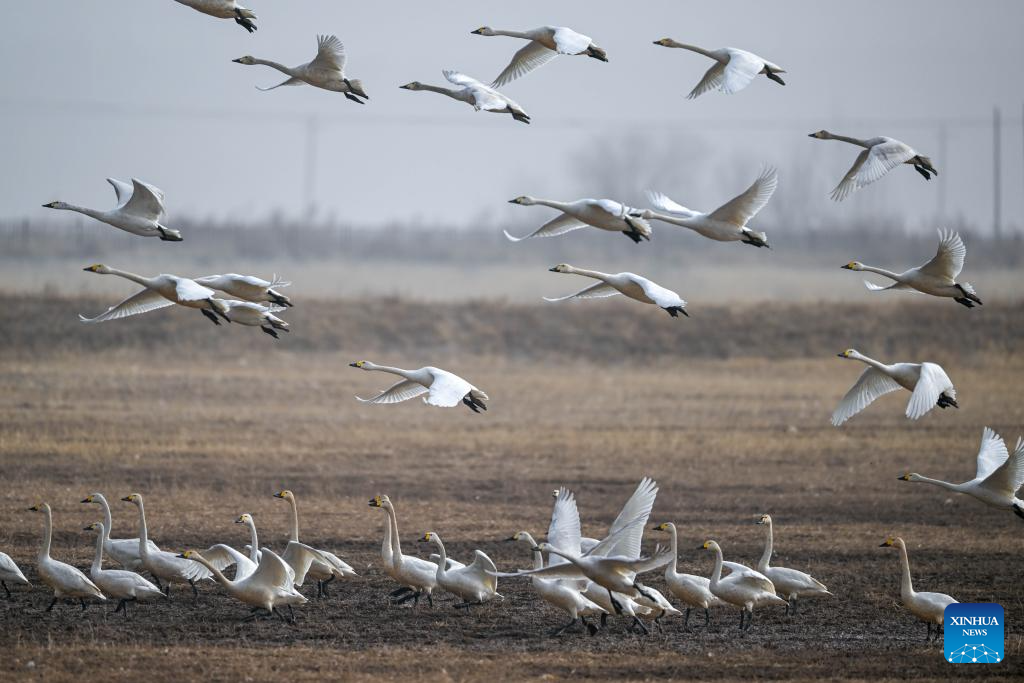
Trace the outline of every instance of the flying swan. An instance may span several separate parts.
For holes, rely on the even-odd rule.
[[[868,365],[856,382],[842,399],[832,416],[832,424],[838,427],[880,397],[903,388],[913,393],[905,411],[908,419],[917,420],[936,406],[944,409],[950,406],[958,408],[955,389],[947,374],[939,365],[932,363],[898,363],[887,365],[866,356],[852,348],[836,355],[841,358],[856,359]]]
[[[476,413],[488,410],[485,401],[489,400],[487,394],[455,374],[439,368],[428,366],[414,370],[378,365],[366,360],[348,364],[353,367],[368,371],[379,371],[397,375],[404,379],[375,396],[367,399],[356,397],[360,401],[365,403],[382,404],[398,403],[425,394],[423,401],[430,405],[441,407],[453,407],[463,403]]]
[[[268,281],[258,277],[242,275],[235,273],[212,275],[195,278],[196,282],[206,287],[223,292],[244,301],[259,303],[267,302],[282,307],[293,307],[291,300],[275,289],[291,286],[291,282],[278,278],[276,274]]]
[[[468,103],[477,111],[483,110],[495,113],[508,113],[517,121],[530,124],[530,117],[521,106],[511,99],[493,88],[457,71],[444,69],[443,74],[447,80],[458,88],[449,88],[424,84],[418,81],[414,81],[401,86],[399,88],[414,91],[426,91],[440,93],[453,99]]]
[[[758,571],[766,576],[774,585],[777,593],[787,601],[786,614],[796,614],[797,608],[797,599],[801,597],[817,597],[832,596],[824,584],[804,572],[784,567],[773,567],[769,565],[773,551],[773,525],[771,516],[763,513],[757,523],[766,526],[766,544],[762,555],[756,567]]]
[[[836,201],[842,201],[852,193],[879,179],[901,164],[911,164],[928,181],[932,174],[939,175],[928,157],[918,154],[913,148],[898,140],[883,136],[863,140],[834,134],[823,130],[809,134],[809,137],[825,140],[838,140],[865,148],[859,155],[847,173],[831,194],[831,198]]]
[[[344,46],[336,36],[332,35],[317,35],[318,50],[314,60],[295,67],[288,67],[279,63],[247,55],[231,61],[245,65],[263,65],[268,66],[290,77],[279,84],[267,88],[257,87],[260,91],[268,91],[280,87],[307,84],[330,91],[343,93],[347,99],[365,105],[364,99],[369,99],[360,80],[347,78],[344,73],[346,62],[346,54]]]
[[[545,26],[524,31],[500,30],[485,26],[471,32],[471,34],[486,36],[505,36],[524,39],[531,42],[516,52],[511,61],[495,80],[492,85],[498,87],[519,78],[551,61],[559,54],[570,55],[585,55],[604,62],[608,61],[606,52],[595,44],[590,37],[576,32],[566,27]]]
[[[180,231],[166,227],[161,223],[167,214],[164,205],[164,193],[156,187],[134,178],[131,185],[113,178],[106,178],[115,190],[118,204],[114,209],[104,211],[81,207],[57,200],[42,206],[46,208],[72,211],[86,215],[99,221],[133,234],[146,237],[157,237],[164,241],[183,241]]]
[[[246,326],[259,327],[262,331],[276,339],[279,338],[278,330],[288,332],[290,327],[288,323],[274,314],[285,310],[283,306],[272,305],[266,306],[248,301],[224,300],[221,302],[227,306],[227,318],[232,322]]]
[[[533,198],[529,196],[520,196],[508,202],[524,206],[541,205],[559,210],[561,214],[528,235],[518,239],[504,230],[505,237],[513,242],[535,237],[548,237],[559,236],[589,226],[613,232],[621,232],[638,244],[642,239],[649,240],[652,233],[651,228],[640,211],[610,199],[596,199],[586,198],[568,202]]]
[[[666,289],[646,278],[629,272],[611,274],[578,268],[565,264],[560,264],[548,270],[553,272],[579,275],[595,279],[599,282],[576,293],[557,298],[544,297],[545,301],[554,302],[575,299],[603,298],[621,294],[640,302],[655,305],[663,309],[672,317],[677,317],[680,313],[685,316],[689,316],[685,309],[686,303],[673,291]]]
[[[93,318],[79,317],[82,323],[97,323],[120,319],[167,307],[176,304],[186,307],[198,309],[201,313],[215,324],[220,325],[217,315],[231,323],[227,315],[229,308],[223,300],[216,298],[213,290],[198,284],[193,280],[170,274],[162,274],[152,277],[146,277],[100,264],[94,264],[82,270],[99,274],[113,274],[141,285],[145,288]]]
[[[653,43],[664,47],[685,49],[708,57],[716,62],[704,75],[701,80],[688,95],[688,99],[694,99],[707,92],[716,89],[726,94],[733,94],[746,88],[760,73],[784,87],[785,83],[778,74],[787,72],[777,65],[747,51],[731,47],[709,50],[692,45],[680,43],[670,38],[663,38]]]
[[[959,602],[947,594],[931,592],[915,592],[912,583],[908,556],[905,543],[901,537],[888,537],[879,547],[895,547],[899,549],[902,568],[901,591],[901,601],[910,612],[926,623],[927,629],[926,642],[931,638],[932,624],[936,625],[935,641],[942,632],[942,627],[944,620],[944,611],[947,606]]]
[[[256,31],[258,27],[252,22],[258,18],[253,11],[240,6],[235,0],[175,0],[178,2],[210,16],[227,19],[233,19],[250,34]]]

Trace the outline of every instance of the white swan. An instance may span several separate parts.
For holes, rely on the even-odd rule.
[[[369,361],[357,361],[348,365],[367,371],[379,371],[397,375],[404,379],[377,395],[367,399],[356,397],[360,401],[365,403],[384,404],[396,403],[414,398],[423,394],[428,394],[422,399],[427,404],[440,407],[453,407],[462,402],[475,413],[488,410],[485,401],[489,400],[487,394],[454,373],[434,367],[428,366],[414,370],[407,370],[394,367],[377,365]]]
[[[709,584],[711,592],[723,601],[741,608],[739,630],[749,629],[753,621],[753,611],[755,607],[774,604],[785,605],[786,601],[776,595],[775,588],[771,580],[759,572],[738,565],[727,577],[722,577],[723,558],[721,548],[717,542],[708,539],[700,548],[715,552],[715,565]],[[749,619],[744,627],[744,615],[749,613]]]
[[[496,597],[504,599],[497,591],[496,567],[491,559],[478,548],[474,553],[474,560],[471,564],[450,569],[447,564],[446,550],[440,537],[435,532],[426,532],[420,540],[424,542],[431,542],[437,547],[439,558],[435,575],[437,586],[462,599],[462,603],[456,604],[456,608],[469,608],[470,606],[482,604]]]
[[[738,241],[756,247],[769,247],[766,233],[750,229],[746,226],[770,200],[778,186],[778,174],[774,168],[766,167],[758,178],[741,194],[709,213],[704,213],[686,208],[660,192],[647,191],[648,199],[659,211],[645,210],[641,215],[645,218],[658,220],[690,229],[707,238],[718,241]]]
[[[392,596],[397,598],[396,603],[400,604],[412,598],[415,606],[424,594],[433,608],[432,593],[437,584],[437,563],[419,558],[420,557],[406,555],[402,552],[397,522],[397,514],[388,496],[377,495],[369,501],[369,506],[383,509],[387,516],[382,552],[385,570],[393,579],[408,590],[393,591]]]
[[[867,357],[852,348],[836,355],[861,361],[869,365],[844,397],[832,415],[832,424],[837,427],[862,410],[879,397],[902,388],[912,392],[905,414],[909,419],[917,420],[937,405],[944,409],[950,406],[958,408],[955,389],[947,374],[939,365],[932,363],[897,363],[888,365]]]
[[[165,594],[155,585],[135,572],[126,570],[105,570],[102,566],[102,559],[107,532],[103,523],[98,522],[89,525],[83,530],[98,531],[95,555],[90,570],[90,577],[107,598],[114,598],[119,600],[114,612],[122,611],[127,619],[127,603],[157,597],[166,599]]]
[[[442,94],[456,100],[468,103],[477,111],[487,111],[495,113],[508,113],[517,121],[529,124],[531,119],[525,110],[515,101],[491,87],[484,84],[462,73],[452,70],[443,70],[443,74],[448,81],[458,87],[454,89],[425,84],[415,80],[399,87],[413,91],[427,91]]]
[[[518,238],[504,231],[506,238],[515,243],[533,237],[548,237],[559,236],[589,226],[604,230],[623,233],[636,243],[650,239],[652,232],[649,224],[642,215],[641,211],[609,199],[592,199],[588,198],[567,202],[534,198],[529,196],[520,196],[508,202],[525,206],[540,205],[559,210],[561,214],[526,236]]]
[[[977,458],[976,478],[963,483],[957,484],[929,478],[915,473],[906,473],[899,478],[905,481],[929,483],[952,491],[969,495],[986,504],[996,508],[1012,510],[1018,517],[1024,518],[1024,501],[1016,497],[1016,493],[1024,483],[1024,438],[1019,437],[1013,453],[1009,453],[1003,439],[990,428],[985,426]]]
[[[250,544],[244,548],[250,553],[248,556],[228,545],[221,543],[215,544],[202,552],[203,557],[218,569],[222,571],[228,567],[235,565],[233,580],[238,581],[251,575],[256,571],[259,562],[258,545],[258,537],[253,519],[248,513],[244,513],[235,520],[235,524],[246,524],[250,532]]]
[[[299,530],[296,497],[290,490],[283,490],[274,494],[275,498],[282,499],[289,503],[292,513],[292,528],[288,543],[281,557],[293,569],[295,586],[302,586],[307,576],[317,581],[317,597],[328,597],[327,585],[337,578],[344,579],[357,576],[353,568],[332,553],[317,548],[315,554],[310,552],[310,547],[299,542]]]
[[[595,44],[591,38],[566,27],[545,26],[524,31],[512,31],[495,29],[485,26],[471,32],[472,34],[486,36],[505,36],[524,39],[530,42],[515,53],[511,61],[494,81],[492,85],[498,87],[518,78],[546,64],[560,54],[569,55],[585,55],[604,62],[608,61],[606,52]]]
[[[101,506],[103,513],[104,552],[112,559],[124,568],[133,572],[137,572],[143,569],[141,558],[139,554],[139,538],[115,539],[110,538],[112,526],[112,518],[111,509],[108,502],[101,493],[93,493],[80,502],[84,504],[97,504]],[[146,541],[151,552],[159,552],[160,548],[151,541]]]
[[[944,610],[949,604],[959,603],[956,599],[946,594],[931,592],[914,592],[906,546],[902,538],[896,537],[888,537],[879,547],[895,547],[899,549],[902,568],[902,574],[900,595],[902,603],[913,614],[926,623],[927,629],[926,642],[931,638],[932,623],[936,625],[936,641],[942,632],[942,628],[944,621]]]
[[[257,30],[257,26],[252,22],[258,18],[253,11],[238,5],[237,0],[175,0],[180,3],[208,15],[219,18],[232,19],[251,34]]]
[[[86,608],[85,598],[97,598],[105,601],[106,597],[96,585],[78,569],[70,565],[53,559],[50,555],[52,535],[52,515],[50,506],[44,502],[32,506],[27,510],[45,513],[44,532],[41,545],[37,555],[37,563],[36,570],[41,580],[53,590],[54,598],[45,611],[50,612],[60,599],[79,599],[83,612]]]
[[[350,79],[345,76],[346,54],[344,46],[336,36],[332,35],[317,35],[318,50],[314,60],[295,67],[288,67],[276,62],[257,58],[247,55],[231,61],[245,65],[263,65],[268,66],[290,77],[279,84],[266,88],[256,87],[262,91],[268,91],[283,86],[293,86],[305,83],[326,90],[343,93],[347,99],[365,105],[364,99],[369,99],[363,88],[362,82],[358,79]]]
[[[687,574],[678,572],[678,545],[677,530],[674,523],[669,522],[653,527],[658,531],[667,531],[670,535],[670,547],[672,558],[665,571],[665,580],[671,593],[686,605],[683,629],[687,628],[691,609],[696,608],[704,610],[705,619],[704,626],[708,626],[710,619],[710,608],[725,605],[723,601],[712,593],[710,589],[710,579],[703,576]]]
[[[217,300],[223,302],[227,308],[226,316],[232,322],[246,326],[259,327],[262,331],[276,339],[279,338],[278,330],[288,332],[290,328],[288,323],[274,314],[284,310],[282,306],[272,305],[267,306],[247,301],[227,300]]]
[[[830,133],[824,130],[809,134],[809,137],[826,140],[838,140],[865,148],[858,156],[847,173],[831,194],[831,198],[836,201],[841,201],[857,190],[879,179],[901,164],[911,164],[926,180],[930,180],[931,174],[939,175],[930,158],[919,154],[912,148],[899,140],[882,136],[864,140]]]
[[[229,595],[253,608],[252,614],[244,620],[254,619],[260,609],[265,611],[268,616],[273,614],[276,607],[280,605],[288,606],[294,622],[294,614],[291,610],[292,605],[303,604],[308,601],[290,582],[291,575],[284,560],[267,547],[260,550],[260,559],[258,567],[254,573],[240,579],[230,580],[208,560],[196,551],[186,551],[176,557],[195,563],[212,573],[213,578],[224,587]],[[309,548],[309,552],[316,554],[315,549]]]
[[[23,585],[32,586],[20,569],[11,557],[5,553],[0,552],[0,586],[2,586],[8,598],[12,595],[7,585],[7,581],[17,585]]]
[[[162,274],[152,277],[146,277],[100,264],[96,264],[82,269],[99,274],[113,274],[141,285],[145,288],[93,318],[79,317],[83,323],[96,323],[119,319],[167,307],[175,304],[199,310],[216,325],[220,325],[217,314],[229,322],[227,315],[228,307],[223,300],[215,298],[213,290],[203,286],[190,279],[168,274]]]
[[[711,90],[718,90],[727,94],[733,94],[745,88],[761,73],[784,87],[785,83],[778,74],[787,72],[779,66],[745,50],[728,47],[710,50],[678,42],[670,38],[663,38],[653,43],[664,47],[685,49],[708,57],[716,62],[704,75],[701,80],[688,95],[688,99],[694,99]]]
[[[597,627],[586,620],[586,616],[595,616],[607,614],[606,610],[583,595],[578,586],[579,582],[571,580],[547,579],[533,575],[531,579],[532,587],[544,601],[566,612],[571,617],[570,621],[551,632],[551,636],[560,635],[579,621],[585,626],[592,636],[598,631]],[[543,556],[532,536],[527,531],[519,531],[507,540],[512,541],[526,542],[532,550],[534,569],[544,568]]]
[[[187,583],[192,587],[194,601],[198,600],[198,591],[194,582],[199,580],[211,578],[211,573],[199,565],[190,562],[184,561],[174,553],[162,550],[151,552],[148,545],[148,529],[145,515],[144,502],[142,496],[136,492],[121,499],[136,506],[139,514],[139,551],[143,568],[159,580],[164,581],[167,585],[165,591],[168,599],[172,583]]]
[[[853,261],[840,268],[844,269],[877,273],[895,281],[892,285],[885,287],[875,285],[865,280],[867,288],[873,291],[910,289],[934,296],[952,298],[957,302],[969,308],[983,304],[973,286],[968,282],[960,283],[956,282],[956,278],[963,269],[966,252],[966,248],[958,233],[953,231],[945,232],[939,229],[939,245],[936,255],[928,262],[921,266],[897,273],[880,268]]]
[[[554,302],[575,299],[602,298],[622,294],[637,301],[648,304],[653,304],[663,309],[672,317],[677,317],[680,313],[689,317],[685,309],[686,303],[674,292],[663,287],[644,277],[628,272],[613,274],[578,268],[565,264],[560,264],[548,270],[553,272],[579,275],[595,279],[599,282],[576,293],[557,298],[544,297],[545,301]]]
[[[44,208],[74,211],[91,217],[97,220],[135,235],[150,237],[158,237],[164,241],[183,241],[180,231],[166,227],[161,222],[166,216],[164,205],[164,193],[156,187],[133,178],[131,184],[112,178],[106,178],[116,192],[118,204],[114,209],[103,211],[81,207],[60,201],[44,204]]]
[[[275,273],[271,281],[253,276],[242,275],[235,273],[227,273],[193,278],[198,283],[206,287],[223,292],[244,301],[259,303],[267,302],[281,307],[289,307],[293,306],[290,299],[275,289],[291,286],[291,282],[279,279]]]
[[[251,539],[249,544],[244,546],[244,550],[249,553],[248,558],[248,562],[242,563],[245,567],[242,571],[244,576],[252,573],[258,565],[260,560],[261,555],[257,532],[253,517],[248,513],[243,513],[236,521],[236,523],[245,524],[250,531],[250,535]],[[290,577],[287,585],[294,586],[294,571],[291,566],[288,566],[288,572]],[[235,581],[241,578],[236,567]],[[224,567],[218,567],[223,570]]]
[[[773,524],[771,516],[763,513],[757,523],[766,526],[766,544],[762,555],[757,565],[757,571],[765,575],[775,587],[777,593],[787,601],[786,614],[791,613],[795,614],[797,610],[797,599],[803,597],[819,597],[832,596],[825,585],[804,572],[784,567],[770,567],[770,560],[773,553]]]

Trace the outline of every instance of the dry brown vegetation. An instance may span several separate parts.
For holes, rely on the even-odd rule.
[[[142,677],[230,680],[281,678],[513,680],[546,678],[927,679],[967,674],[942,662],[940,646],[923,644],[925,627],[898,605],[898,560],[894,551],[876,547],[890,532],[908,539],[916,588],[949,592],[962,601],[997,601],[1007,610],[1007,662],[968,671],[992,679],[1019,680],[1022,672],[1021,520],[933,488],[896,481],[907,468],[951,481],[969,478],[983,424],[1015,439],[1024,421],[1017,383],[1022,371],[1020,307],[892,306],[874,310],[795,307],[715,308],[687,320],[672,320],[652,308],[618,305],[548,309],[487,304],[422,306],[389,301],[304,303],[289,314],[297,331],[279,343],[253,329],[215,328],[194,312],[169,311],[95,327],[79,327],[73,316],[98,302],[36,299],[8,310],[19,322],[0,331],[0,467],[8,484],[0,492],[0,547],[18,560],[31,578],[42,519],[24,509],[41,498],[55,506],[54,556],[86,567],[92,555],[92,536],[81,530],[99,511],[77,501],[96,489],[115,499],[135,490],[145,494],[153,537],[168,550],[248,541],[233,520],[241,511],[253,512],[265,543],[279,548],[288,525],[287,506],[270,495],[284,486],[297,492],[304,540],[338,551],[362,576],[298,611],[296,624],[237,622],[247,610],[207,583],[195,608],[180,589],[170,604],[139,606],[129,623],[93,605],[83,616],[71,605],[43,614],[49,595],[40,586],[0,603],[0,675],[9,678],[138,680]],[[769,511],[776,520],[777,563],[812,571],[838,596],[806,605],[796,619],[763,608],[748,635],[737,637],[735,611],[717,610],[710,628],[684,632],[676,619],[648,638],[628,633],[618,619],[593,639],[580,633],[546,637],[563,616],[538,604],[526,582],[500,581],[505,600],[462,615],[443,600],[433,609],[388,606],[389,581],[378,569],[383,512],[366,507],[369,496],[387,492],[398,506],[405,552],[418,552],[415,538],[430,529],[442,535],[452,555],[463,559],[479,547],[508,570],[529,563],[527,550],[501,540],[522,528],[541,535],[548,524],[551,488],[563,483],[577,489],[586,532],[598,536],[645,473],[662,485],[651,523],[674,519],[681,527],[681,566],[704,574],[710,559],[694,548],[707,537],[718,539],[731,559],[754,562],[763,544],[756,514]],[[887,396],[837,430],[827,416],[861,368],[833,355],[850,344],[880,356],[927,357],[943,363],[957,385],[961,410],[935,411],[914,424],[901,417],[907,396]],[[490,412],[432,409],[416,400],[397,406],[363,406],[351,399],[387,385],[387,377],[345,367],[356,356],[407,365],[429,362],[451,367],[490,393]],[[134,507],[114,502],[115,535],[135,535]]]

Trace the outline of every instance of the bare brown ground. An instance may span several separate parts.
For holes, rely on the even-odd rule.
[[[873,345],[899,354],[923,315],[893,314],[890,330],[849,315],[841,326],[831,309],[787,309],[721,312],[745,332],[747,356],[716,360],[709,353],[645,356],[638,352],[596,363],[550,349],[495,361],[476,337],[458,337],[426,358],[401,343],[372,355],[362,347],[314,338],[304,353],[253,330],[211,330],[243,341],[234,349],[220,340],[208,351],[203,320],[177,317],[185,337],[161,337],[163,318],[120,322],[81,333],[106,335],[106,348],[80,349],[29,321],[0,344],[0,549],[10,553],[32,578],[42,519],[24,509],[41,498],[55,507],[54,556],[85,568],[92,557],[92,535],[79,529],[98,518],[98,509],[77,502],[96,489],[114,500],[134,490],[145,494],[152,536],[166,549],[203,548],[216,541],[242,546],[248,538],[232,521],[244,510],[254,514],[264,543],[280,548],[289,523],[286,504],[270,496],[284,486],[297,492],[303,540],[345,557],[362,575],[297,611],[297,623],[237,623],[248,611],[212,584],[203,584],[197,607],[177,587],[170,603],[139,606],[128,623],[94,605],[83,615],[70,604],[45,614],[50,592],[39,586],[0,603],[0,677],[50,680],[353,679],[507,680],[580,678],[823,679],[868,680],[968,676],[1020,681],[1024,609],[1020,563],[1024,522],[936,488],[896,481],[908,469],[956,482],[970,477],[983,424],[1014,440],[1024,422],[1018,388],[1024,362],[1017,352],[1019,319],[998,311],[927,310],[931,317],[962,314],[944,348],[933,336],[923,340],[956,381],[961,410],[937,410],[915,424],[902,417],[907,395],[886,396],[841,429],[831,428],[827,416],[861,368],[833,356],[859,333],[864,352]],[[629,633],[619,619],[594,638],[578,633],[547,637],[564,615],[540,604],[525,582],[500,581],[505,600],[462,614],[443,597],[433,609],[389,606],[385,595],[393,586],[378,568],[383,512],[366,507],[369,496],[387,492],[397,504],[406,553],[421,552],[414,539],[429,529],[441,534],[453,557],[466,558],[479,547],[506,570],[529,564],[527,549],[501,540],[520,528],[542,535],[550,513],[550,489],[562,483],[577,489],[586,533],[598,536],[645,473],[662,485],[651,523],[672,520],[680,524],[682,567],[702,574],[711,570],[707,554],[694,548],[707,537],[721,541],[728,559],[754,563],[764,542],[756,514],[769,511],[776,520],[776,563],[811,571],[837,595],[829,601],[806,602],[796,619],[763,608],[747,635],[738,636],[734,610],[716,610],[711,627],[686,630],[672,618],[649,638]],[[908,540],[916,589],[948,592],[962,601],[999,601],[1007,613],[1007,662],[968,669],[943,663],[940,646],[924,644],[925,627],[898,604],[898,555],[877,545],[890,533]],[[362,356],[397,364],[432,362],[454,369],[491,393],[490,412],[432,409],[416,401],[396,406],[363,406],[351,399],[387,385],[386,377],[345,367]],[[800,321],[821,320],[822,348],[809,360],[785,351],[784,310]],[[134,507],[114,501],[115,536],[136,535]],[[36,302],[42,322],[71,312],[68,302]],[[723,321],[655,319],[662,326],[718,326]],[[594,308],[570,321],[597,330],[603,321]],[[148,353],[135,337],[142,329],[153,339]],[[991,337],[980,349],[959,340]]]

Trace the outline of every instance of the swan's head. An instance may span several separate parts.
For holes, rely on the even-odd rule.
[[[83,528],[83,530],[90,531],[95,531],[102,532],[103,528],[102,523],[95,522]]]
[[[846,269],[854,271],[860,271],[864,270],[864,265],[861,263],[856,261],[852,261],[840,267],[843,269]]]
[[[809,134],[809,137],[820,139],[829,139],[833,136],[827,130],[821,130],[816,132]]]
[[[846,349],[846,350],[837,354],[838,357],[845,358],[853,358],[860,354],[854,349]]]
[[[921,481],[921,475],[912,472],[908,472],[898,477],[899,480],[906,481],[914,482]]]
[[[182,553],[176,556],[179,558],[192,560],[196,561],[200,556],[199,552],[192,550],[187,550]]]
[[[549,269],[550,272],[561,273],[570,273],[573,269],[572,265],[566,264],[559,264]],[[557,496],[557,490],[556,493]]]
[[[652,530],[657,531],[669,531],[673,524],[665,522],[667,523],[662,523],[652,527]]]
[[[536,199],[532,197],[523,195],[525,196],[519,196],[509,201],[509,203],[528,206],[536,203]]]
[[[137,505],[141,503],[142,499],[141,494],[133,493],[129,495],[122,498],[121,500],[127,502]]]
[[[293,493],[289,490],[283,490],[273,494],[273,497],[282,499],[287,500],[294,501],[294,497]]]
[[[423,84],[418,81],[414,81],[401,86],[400,85],[400,89],[404,89],[411,90],[415,91],[423,89]]]
[[[232,60],[233,63],[237,63],[245,65],[255,65],[256,63],[255,58],[251,56],[247,55],[242,57]]]
[[[516,542],[522,540],[526,532],[520,531],[513,534],[510,538],[504,539],[508,542]]]
[[[772,523],[772,519],[769,514],[762,514],[759,518],[757,524],[762,525],[769,525]]]
[[[111,272],[109,267],[105,265],[101,264],[96,264],[83,268],[84,271],[96,273],[101,274],[108,274]]]
[[[242,513],[235,521],[236,524],[252,524],[253,520],[252,516],[248,513]]]
[[[719,549],[719,545],[715,541],[711,540],[707,540],[697,549],[710,550],[715,550]]]
[[[98,503],[104,499],[103,495],[98,493],[93,493],[88,496],[81,501],[81,503]]]
[[[45,208],[58,209],[66,209],[70,207],[70,205],[64,202],[60,201],[56,201],[41,205]]]
[[[433,532],[426,532],[419,540],[419,542],[432,542],[438,536]]]
[[[670,38],[663,38],[653,42],[653,44],[667,47],[671,47],[675,41]]]
[[[901,543],[901,539],[895,537],[889,536],[883,542],[879,547],[894,547]]]
[[[49,511],[50,508],[48,504],[44,502],[40,502],[28,508],[28,511],[33,511],[40,512]]]
[[[495,36],[496,34],[493,28],[488,26],[484,26],[470,32],[471,34],[487,36]]]
[[[369,506],[374,507],[383,508],[386,503],[390,503],[389,497],[385,495],[378,495],[373,498],[369,500]]]
[[[350,368],[351,367],[362,369],[367,371],[372,370],[376,368],[375,364],[369,361],[364,360],[360,360],[349,364]]]
[[[533,547],[532,551],[546,552],[550,551],[551,547],[550,543],[546,542],[543,542]]]

